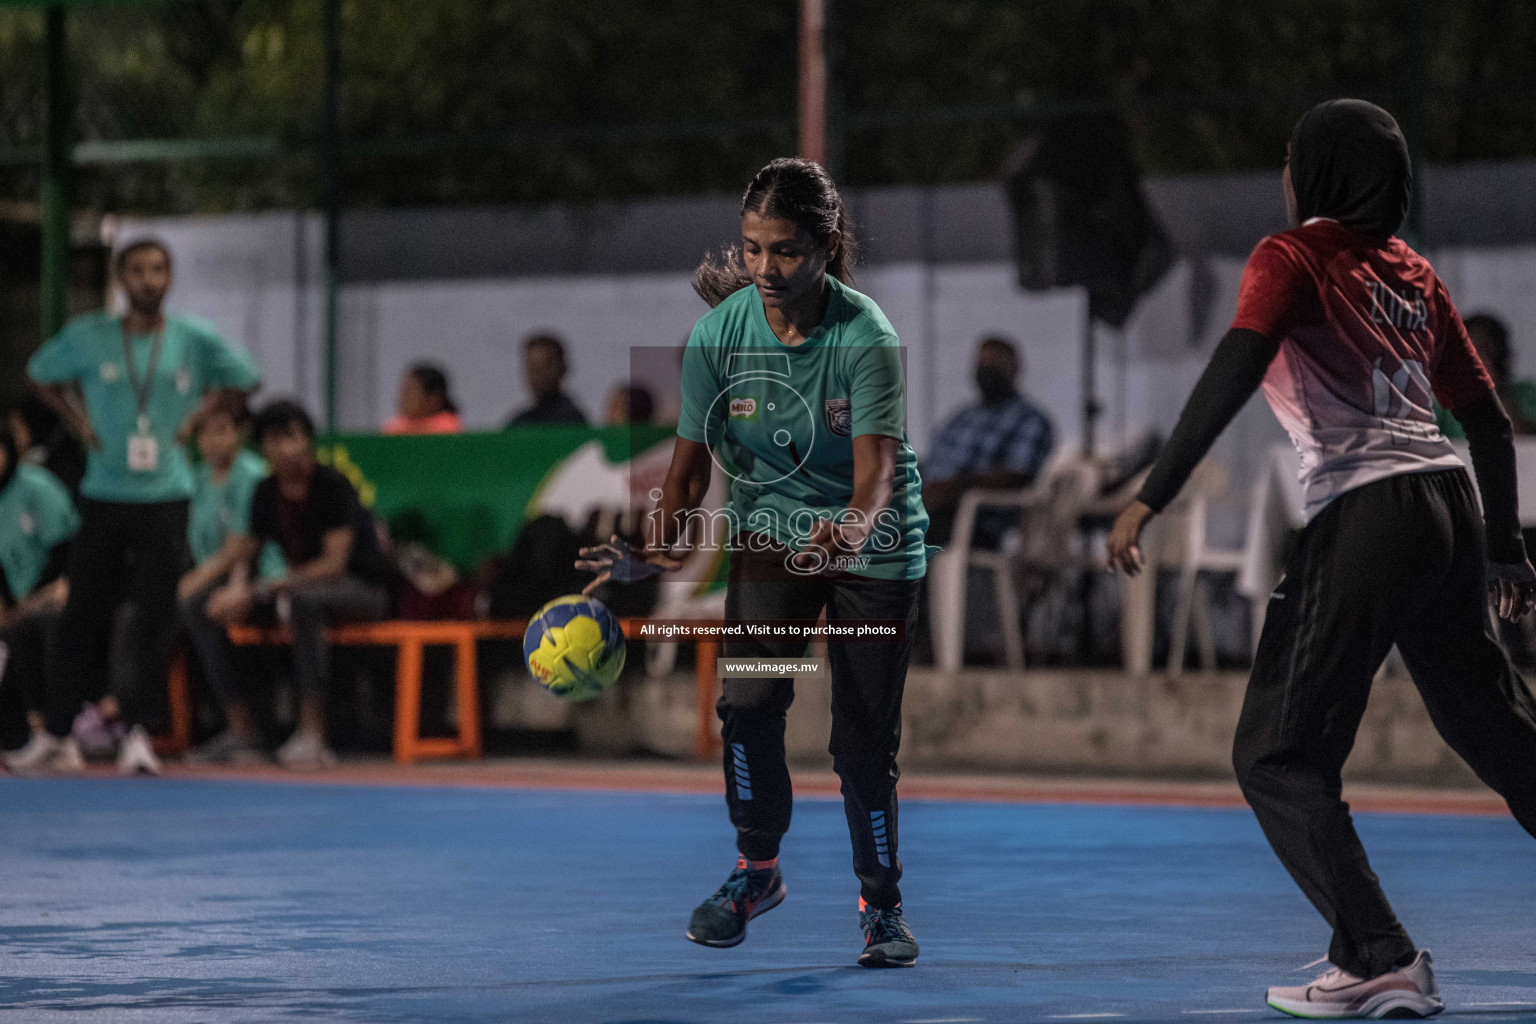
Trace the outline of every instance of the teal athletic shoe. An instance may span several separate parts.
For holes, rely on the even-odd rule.
[[[887,967],[910,967],[915,965],[920,950],[911,929],[905,921],[900,905],[887,909],[870,908],[861,897],[860,902],[860,922],[865,935],[865,947],[858,959],[859,965],[872,968]]]
[[[716,948],[729,948],[741,943],[745,937],[747,922],[779,905],[787,894],[778,865],[770,869],[752,871],[743,856],[725,882],[693,912],[686,934],[689,941]]]

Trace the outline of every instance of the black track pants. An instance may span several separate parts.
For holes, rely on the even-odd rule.
[[[894,642],[831,641],[828,646],[832,694],[832,733],[829,748],[839,778],[853,847],[853,862],[863,898],[875,907],[888,908],[900,902],[901,863],[897,854],[897,755],[901,724],[901,703],[911,649],[920,581],[886,581],[848,575],[798,576],[784,568],[785,549],[747,551],[733,550],[725,622],[766,619],[795,620],[813,624],[825,607],[829,623],[896,620],[907,622],[905,638]],[[723,680],[717,712],[722,721],[727,801],[742,855],[759,861],[777,856],[781,839],[791,824],[792,794],[784,747],[785,717],[794,695],[793,679],[733,678]],[[724,657],[794,658],[805,655],[806,642],[731,638],[723,644]]]
[[[47,705],[46,673],[49,654],[56,637],[60,615],[58,607],[46,607],[13,619],[0,629],[0,643],[6,646],[6,656],[0,672],[0,687],[15,691],[17,705],[28,712],[43,712]]]
[[[85,691],[99,692],[105,687],[112,618],[127,565],[127,598],[134,610],[130,634],[131,681],[128,692],[120,695],[125,719],[157,733],[167,725],[167,675],[177,628],[177,583],[186,565],[188,502],[118,503],[80,499],[81,527],[71,547],[68,571],[69,593],[59,626],[55,658],[49,672],[48,729],[57,736],[68,735]]]
[[[1480,778],[1505,799],[1517,820],[1536,836],[1536,703],[1493,636],[1484,578],[1483,530],[1469,478],[1460,469],[1398,475],[1340,494],[1307,526],[1284,578],[1271,599],[1235,742],[1234,761],[1239,783],[1280,860],[1334,930],[1328,960],[1361,977],[1374,977],[1410,960],[1416,951],[1373,874],[1341,794],[1341,769],[1352,747],[1374,676],[1393,643],[1397,644],[1438,731]]]

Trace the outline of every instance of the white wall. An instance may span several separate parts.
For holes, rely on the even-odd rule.
[[[633,355],[639,349],[679,345],[705,308],[691,290],[687,273],[391,282],[346,285],[341,294],[339,421],[348,429],[370,429],[392,414],[399,375],[413,360],[430,359],[447,367],[469,425],[491,429],[528,401],[520,370],[520,340],[533,331],[552,331],[568,339],[572,369],[569,390],[592,418],[601,417],[607,392],[641,364],[652,377],[645,382],[664,409],[677,388],[665,359]],[[878,301],[907,346],[910,437],[921,455],[936,425],[971,397],[971,359],[977,339],[988,332],[1009,335],[1022,344],[1028,365],[1025,389],[1052,415],[1062,444],[1075,444],[1080,432],[1082,296],[1075,290],[1033,295],[1019,291],[1011,264],[926,265],[906,263],[862,267],[857,286]],[[205,315],[255,354],[267,374],[267,393],[297,393],[318,412],[321,402],[319,227],[311,215],[278,214],[124,223],[119,239],[151,229],[171,243],[177,261],[172,307]],[[1099,429],[1100,448],[1110,450],[1152,428],[1166,434],[1233,311],[1242,261],[1219,257],[1197,268],[1183,261],[1148,295],[1124,333],[1099,328],[1099,384],[1106,411]],[[1431,255],[1464,313],[1489,308],[1511,323],[1517,368],[1536,374],[1536,247],[1441,251]],[[1249,476],[1266,447],[1285,438],[1257,396],[1212,453],[1231,469],[1232,492],[1212,524],[1216,543],[1236,543]],[[1209,313],[1203,325],[1193,323],[1194,294],[1204,287]]]

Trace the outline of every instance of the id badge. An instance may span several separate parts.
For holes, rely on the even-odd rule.
[[[145,433],[136,433],[128,439],[127,457],[128,467],[132,472],[153,473],[158,469],[158,441],[153,435]]]

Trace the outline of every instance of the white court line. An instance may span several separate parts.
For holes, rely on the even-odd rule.
[[[1457,1002],[1455,1005],[1466,1007],[1502,1007],[1525,1008],[1536,1009],[1536,1003],[1512,1001],[1500,1001],[1498,1002]]]
[[[1105,1012],[1107,1013],[1088,1013],[1064,1015],[1050,1015],[1045,1019],[1075,1020],[1076,1019],[1097,1019],[1122,1018],[1126,1016],[1124,1013]]]
[[[901,1022],[901,1024],[974,1024],[974,1022],[980,1022],[984,1018],[964,1017],[951,1018],[912,1019]]]
[[[1188,1015],[1207,1015],[1240,1013],[1249,1014],[1267,1013],[1271,1011],[1246,1007],[1245,1008],[1223,1009],[1211,1009],[1187,1011],[1182,1012]]]

